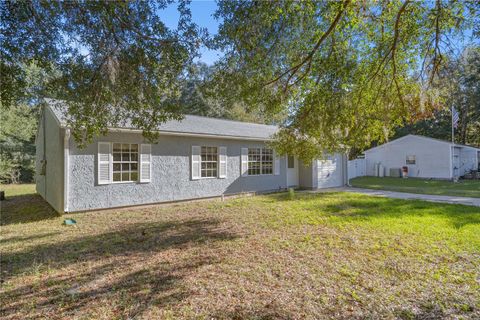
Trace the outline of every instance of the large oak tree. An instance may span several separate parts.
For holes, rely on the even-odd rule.
[[[475,2],[437,0],[433,2],[404,0],[384,1],[265,1],[219,1],[217,16],[223,19],[215,45],[226,51],[226,57],[221,63],[220,77],[229,79],[224,90],[235,99],[244,101],[251,107],[256,107],[271,113],[287,110],[291,117],[286,121],[275,145],[278,151],[298,154],[305,160],[318,156],[325,150],[368,146],[374,140],[383,140],[392,133],[392,129],[405,121],[414,121],[430,116],[435,109],[442,106],[441,94],[432,86],[446,60],[445,53],[455,39],[461,36],[462,31],[478,26],[479,3]]]
[[[96,135],[105,133],[107,127],[120,125],[127,117],[136,126],[145,130],[146,135],[152,134],[157,125],[168,119],[182,117],[177,102],[180,91],[180,85],[186,75],[186,70],[196,56],[200,38],[205,33],[192,22],[188,1],[176,1],[180,16],[177,29],[168,29],[162,19],[162,9],[174,2],[170,0],[126,1],[50,1],[33,0],[29,1],[2,1],[0,5],[1,51],[1,99],[2,109],[25,102],[26,75],[22,66],[33,61],[49,75],[53,70],[59,75],[38,89],[36,99],[47,96],[67,101],[69,121],[78,142],[88,142]]]

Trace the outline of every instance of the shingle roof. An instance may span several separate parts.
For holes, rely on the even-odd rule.
[[[268,140],[272,135],[278,131],[279,127],[277,126],[252,123],[229,120],[190,115],[186,115],[182,121],[172,120],[165,122],[159,126],[158,131],[162,132],[206,135],[232,137],[251,139]],[[67,108],[64,102],[50,99],[46,99],[47,104],[55,115],[62,126],[66,126],[67,122]],[[126,124],[120,128],[111,128],[114,129],[138,129],[130,125],[130,121],[126,121]]]

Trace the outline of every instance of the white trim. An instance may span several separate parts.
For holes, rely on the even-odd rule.
[[[277,159],[275,151],[275,150],[272,149],[267,147],[248,147],[248,148],[242,148],[242,157],[244,157],[245,155],[244,153],[246,149],[246,160],[243,158],[241,159],[242,169],[242,176],[246,177],[263,176],[276,175],[280,175],[280,158],[278,158],[278,162],[276,165]],[[249,169],[249,163],[252,161],[249,161],[249,149],[260,149],[260,173],[258,174],[253,174],[251,175],[248,173]],[[263,169],[263,163],[262,158],[264,149],[272,150],[272,173],[270,173],[266,174],[262,173]],[[244,166],[246,163],[246,171],[243,171],[244,170]],[[276,172],[276,168],[278,164],[278,173]]]
[[[99,141],[97,145],[97,184],[100,185],[110,184],[113,180],[112,174],[113,176],[112,153],[112,144],[111,142]],[[101,163],[107,163],[107,161],[101,161],[100,158],[100,146],[103,145],[108,145],[109,151],[108,156],[109,154],[108,166],[109,164],[109,180],[101,180],[100,177],[100,167]]]
[[[217,163],[218,169],[217,174],[219,178],[223,179],[227,178],[228,165],[227,148],[226,146],[221,146],[217,148],[218,157],[217,155],[218,165]],[[224,174],[222,174],[222,166],[224,166]]]
[[[276,150],[272,150],[273,164],[273,174],[276,175],[280,175],[281,168],[280,167],[280,162],[281,164],[280,158],[275,151]],[[294,157],[294,161],[295,163],[295,159]]]
[[[193,145],[191,147],[191,179],[194,180],[199,180],[201,177],[201,146],[197,146]],[[195,176],[195,172],[197,173]]]
[[[70,133],[70,129],[66,128],[64,134],[64,212],[68,212],[69,210],[69,174],[70,170],[69,161],[69,145]]]
[[[140,183],[147,183],[151,182],[152,178],[152,149],[151,144],[141,144],[139,145],[138,156],[138,166],[137,164],[138,172],[138,178],[137,178]],[[143,172],[143,166],[148,164],[149,168],[148,178],[143,177],[142,170]],[[148,155],[148,160],[143,158],[144,155]],[[125,181],[128,182],[136,182],[134,181]],[[143,150],[146,149],[145,151]]]
[[[248,176],[248,148],[242,147],[241,150],[241,161],[240,173],[242,177]]]

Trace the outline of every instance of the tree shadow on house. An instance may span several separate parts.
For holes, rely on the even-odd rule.
[[[92,312],[99,312],[106,303],[105,312],[115,312],[115,317],[133,318],[141,315],[152,307],[163,308],[173,307],[191,294],[184,278],[194,275],[199,268],[220,262],[223,257],[217,256],[209,248],[216,242],[235,240],[236,234],[222,226],[217,219],[190,219],[178,222],[170,221],[159,223],[138,223],[113,232],[85,236],[66,241],[45,243],[27,248],[23,251],[7,252],[2,256],[2,267],[4,280],[15,279],[14,283],[24,283],[23,285],[6,288],[3,293],[3,305],[0,311],[0,315],[13,317],[24,314],[33,307],[32,318],[45,316],[53,313],[63,317],[96,317]],[[35,281],[18,282],[18,278],[40,274]]]
[[[0,225],[6,225],[18,223],[24,223],[40,221],[60,217],[61,215],[54,210],[42,197],[37,194],[22,194],[24,195],[19,195],[7,197],[1,204]]]

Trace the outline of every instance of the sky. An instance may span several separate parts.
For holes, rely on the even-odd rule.
[[[220,22],[214,19],[213,15],[217,7],[216,1],[198,0],[193,0],[190,6],[193,21],[201,28],[207,28],[210,35],[215,35],[218,31],[218,26]],[[177,4],[173,3],[164,10],[161,11],[161,18],[168,28],[176,29],[178,23],[179,15],[177,8]],[[201,57],[196,60],[211,65],[221,56],[221,52],[213,50],[209,50],[203,46],[200,50]]]

